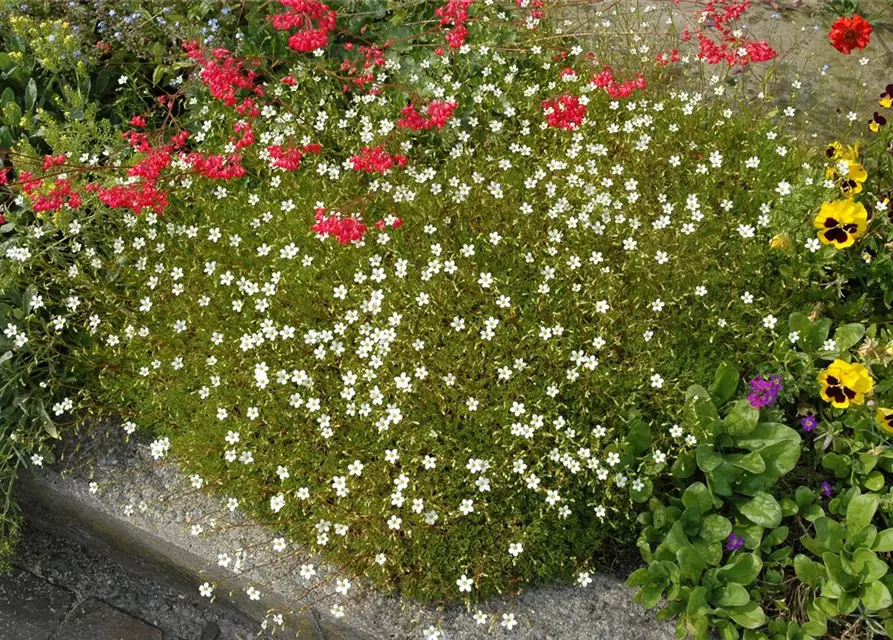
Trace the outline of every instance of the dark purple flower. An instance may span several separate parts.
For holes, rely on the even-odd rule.
[[[730,551],[736,551],[740,549],[743,545],[746,538],[737,536],[735,533],[731,533],[728,538],[726,549]]]
[[[821,490],[820,492],[822,496],[830,498],[832,494],[832,487],[830,483],[824,480],[821,484]]]
[[[817,427],[818,423],[816,416],[810,413],[802,418],[800,422],[802,429],[806,432],[811,432]]]
[[[767,380],[762,377],[758,377],[751,380],[750,384],[752,392],[748,396],[748,400],[753,408],[760,408],[773,405],[782,389],[782,381],[780,377],[773,375]]]

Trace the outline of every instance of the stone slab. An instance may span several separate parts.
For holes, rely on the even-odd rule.
[[[587,589],[555,585],[526,588],[512,597],[498,598],[478,605],[491,616],[487,625],[476,625],[471,610],[459,605],[428,605],[380,592],[355,577],[348,596],[336,594],[334,579],[309,587],[297,572],[302,562],[313,562],[320,576],[349,575],[292,544],[287,553],[274,553],[271,542],[277,533],[227,509],[222,498],[189,488],[189,480],[174,463],[157,464],[149,457],[147,443],[134,440],[124,442],[114,427],[90,446],[82,440],[77,455],[68,455],[62,468],[22,474],[18,485],[19,499],[31,523],[78,539],[82,544],[139,566],[151,567],[183,582],[184,588],[196,590],[204,580],[216,585],[215,597],[230,600],[241,612],[261,622],[269,611],[283,613],[287,635],[318,640],[419,640],[430,625],[442,630],[444,640],[476,640],[506,635],[499,623],[504,612],[513,612],[519,624],[509,634],[515,640],[669,640],[674,637],[672,623],[659,621],[633,601],[632,592],[613,576],[596,573]],[[249,560],[237,570],[217,565],[220,554],[234,558],[240,550],[247,550]],[[194,522],[216,522],[196,536],[189,529]],[[255,601],[245,595],[249,586],[260,588],[261,598]],[[334,602],[344,606],[344,618],[335,617],[330,610]],[[101,486],[97,494],[90,491],[91,481]]]
[[[10,575],[0,576],[0,639],[31,640],[48,640],[57,631],[74,599],[73,594],[40,579],[27,571],[16,570]]]
[[[68,617],[53,640],[162,640],[162,633],[160,629],[135,618],[122,611],[94,598],[89,598],[80,604]]]

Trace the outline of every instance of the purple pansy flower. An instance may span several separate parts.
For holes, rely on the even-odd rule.
[[[762,377],[758,377],[751,380],[750,384],[752,392],[747,397],[752,407],[757,408],[761,408],[773,405],[782,389],[782,381],[779,376],[773,375],[767,380]]]
[[[735,533],[731,533],[728,538],[726,549],[730,551],[736,551],[740,549],[743,545],[745,541],[744,537],[737,536]]]
[[[830,483],[824,480],[821,484],[821,488],[820,492],[822,496],[830,498],[832,494],[832,487]]]
[[[811,432],[817,427],[818,423],[816,416],[810,413],[802,418],[800,422],[802,429],[806,432]]]

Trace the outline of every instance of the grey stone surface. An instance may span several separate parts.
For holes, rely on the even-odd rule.
[[[162,640],[161,630],[94,598],[89,598],[83,602],[69,615],[60,629],[54,637],[54,640]]]
[[[0,640],[49,640],[59,627],[75,597],[70,592],[47,583],[27,571],[17,570],[12,574],[0,579]]]
[[[65,458],[66,473],[52,470],[22,476],[20,500],[33,521],[77,537],[89,546],[147,570],[159,571],[194,594],[204,580],[216,585],[215,598],[228,600],[258,621],[278,612],[286,622],[286,637],[310,638],[315,640],[418,639],[429,625],[442,630],[445,640],[471,640],[501,636],[527,640],[595,640],[604,639],[668,640],[673,637],[672,624],[658,621],[632,601],[632,593],[615,577],[597,574],[587,589],[553,586],[526,588],[516,595],[483,603],[470,611],[461,606],[428,606],[375,591],[355,577],[348,596],[336,594],[332,577],[349,575],[291,543],[284,553],[274,553],[271,542],[276,533],[226,509],[221,498],[189,488],[188,480],[173,463],[157,464],[148,457],[146,443],[124,442],[114,427],[106,434],[101,433],[87,448]],[[303,562],[314,562],[322,579],[311,586],[297,574]],[[234,558],[241,549],[245,559],[238,569],[231,563],[226,569],[216,564],[220,553]],[[513,612],[519,624],[509,633],[498,625],[503,613]],[[477,625],[471,615],[479,608],[491,616],[487,624]],[[329,612],[333,602],[344,606],[345,616],[339,620]],[[245,594],[250,585],[262,591],[260,601],[251,601]],[[189,527],[198,522],[205,524],[201,535],[193,535]],[[91,493],[90,481],[98,483],[99,492]]]
[[[221,600],[210,603],[200,595],[194,586],[171,581],[146,567],[136,569],[134,561],[125,566],[70,539],[62,526],[62,536],[54,536],[27,523],[22,532],[22,539],[16,551],[16,564],[34,576],[34,588],[44,594],[60,591],[71,595],[68,611],[74,610],[77,604],[93,597],[163,630],[164,640],[197,640],[208,622],[216,626],[219,633],[218,640],[246,640],[255,636],[259,630],[258,622],[245,616]],[[8,593],[13,606],[0,614],[0,619],[7,625],[28,614],[21,601],[27,596],[15,586],[16,574],[10,576],[0,575],[0,593]],[[6,634],[0,623],[0,640],[9,640],[19,636]]]

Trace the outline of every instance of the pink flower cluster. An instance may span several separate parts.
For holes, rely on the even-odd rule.
[[[369,173],[385,173],[394,166],[403,167],[407,161],[407,156],[391,155],[385,152],[382,146],[378,146],[374,148],[363,147],[359,154],[350,158],[354,170]]]
[[[450,48],[456,49],[462,46],[467,38],[468,30],[465,25],[468,20],[468,9],[472,3],[472,0],[449,0],[446,4],[440,7],[435,10],[435,15],[441,18],[440,23],[443,27],[451,26],[445,35],[445,39]]]
[[[295,33],[291,35],[288,42],[290,49],[301,52],[310,52],[324,48],[328,45],[329,33],[336,27],[337,13],[329,7],[318,0],[279,0],[280,4],[288,10],[284,13],[267,16],[274,28],[278,30],[300,29]]]
[[[272,166],[284,169],[288,171],[294,171],[298,169],[305,153],[318,154],[322,148],[318,143],[312,143],[301,147],[277,145],[273,145],[266,147],[272,161]]]
[[[430,129],[435,126],[438,129],[442,129],[446,123],[452,116],[454,111],[458,107],[457,103],[434,100],[427,107],[425,111],[427,118],[417,112],[412,102],[401,110],[402,117],[397,124],[399,128],[408,128],[413,130]]]
[[[621,83],[616,80],[611,69],[606,67],[605,70],[593,77],[591,83],[599,88],[603,88],[613,99],[627,98],[636,90],[644,90],[646,87],[646,79],[640,72],[635,79]]]
[[[354,218],[348,217],[342,218],[337,214],[325,215],[325,209],[320,208],[316,210],[315,216],[316,224],[313,225],[312,230],[318,234],[324,236],[330,235],[335,237],[341,245],[345,245],[362,239],[367,229],[366,225]]]
[[[251,98],[245,98],[239,105],[237,95],[238,89],[247,90],[258,96],[264,96],[264,89],[256,83],[257,73],[251,70],[243,69],[243,61],[237,61],[226,48],[218,48],[213,50],[211,59],[206,57],[197,42],[191,42],[184,45],[188,57],[198,62],[203,67],[200,76],[203,82],[209,89],[212,95],[223,102],[226,106],[233,107],[241,114],[255,116],[260,114]]]
[[[580,103],[579,98],[569,94],[565,94],[551,100],[544,100],[542,104],[547,122],[552,127],[569,130],[576,130],[581,124],[586,114],[587,110],[586,106]]]

